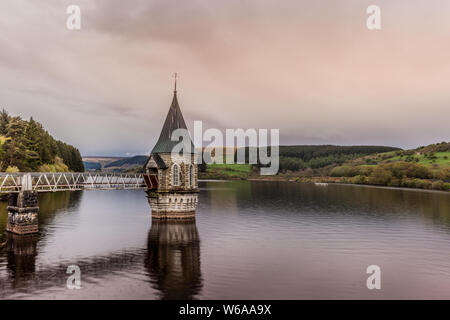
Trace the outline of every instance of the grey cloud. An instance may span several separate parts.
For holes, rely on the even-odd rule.
[[[149,150],[157,137],[170,103],[172,81],[171,72],[181,72],[181,107],[187,121],[203,120],[206,127],[226,128],[251,126],[280,128],[281,143],[390,144],[401,146],[411,146],[444,140],[450,133],[445,121],[449,116],[450,88],[447,80],[450,76],[448,58],[450,29],[447,14],[450,2],[442,0],[378,0],[383,12],[383,30],[372,34],[365,29],[365,3],[358,0],[334,1],[330,0],[302,1],[249,0],[163,0],[155,1],[133,0],[78,0],[82,10],[82,30],[73,33],[65,29],[65,7],[74,1],[41,0],[34,2],[22,0],[1,0],[0,9],[0,104],[29,115],[36,113],[49,131],[78,146],[85,154],[138,153]],[[75,119],[62,126],[56,118],[63,118],[66,113]],[[76,127],[83,122],[83,131]]]
[[[149,39],[156,41],[174,42],[188,44],[188,45],[209,40],[213,35],[215,23],[211,8],[207,4],[210,2],[192,0],[192,1],[167,0],[165,1],[147,1],[143,0],[127,1],[115,0],[109,1],[97,1],[94,10],[86,12],[87,20],[87,27],[92,27],[96,30],[118,36],[122,36],[129,40],[135,38],[140,40]]]

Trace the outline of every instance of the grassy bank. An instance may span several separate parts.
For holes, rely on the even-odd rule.
[[[307,167],[300,170],[289,170],[281,168],[280,172],[275,176],[259,176],[259,168],[246,164],[217,164],[207,165],[205,171],[200,173],[200,179],[248,179],[281,180],[304,182],[318,182],[339,183],[360,184],[381,186],[414,188],[450,191],[450,143],[443,142],[411,150],[397,150],[350,158],[345,161],[340,160],[322,167]]]

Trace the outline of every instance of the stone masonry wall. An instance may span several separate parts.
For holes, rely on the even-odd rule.
[[[29,234],[38,232],[38,212],[39,208],[38,205],[37,192],[33,191],[22,191],[17,194],[11,194],[9,197],[7,211],[8,209],[8,214],[7,231],[18,234]]]

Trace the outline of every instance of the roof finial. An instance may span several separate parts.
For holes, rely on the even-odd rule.
[[[174,80],[175,78],[174,83],[174,93],[178,92],[177,91],[177,80],[178,74],[176,71],[173,75]]]

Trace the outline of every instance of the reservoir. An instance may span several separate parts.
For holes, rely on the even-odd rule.
[[[32,236],[7,235],[8,242],[0,252],[0,299],[300,299],[450,299],[450,193],[330,184],[326,186],[291,182],[261,181],[201,181],[195,222],[152,222],[151,212],[145,192],[141,190],[84,191],[45,193],[39,195],[39,234]],[[381,290],[368,290],[366,268],[375,264],[381,268]],[[81,289],[67,289],[67,268],[74,265],[80,268]],[[0,234],[4,234],[7,219],[6,202],[0,202]]]

